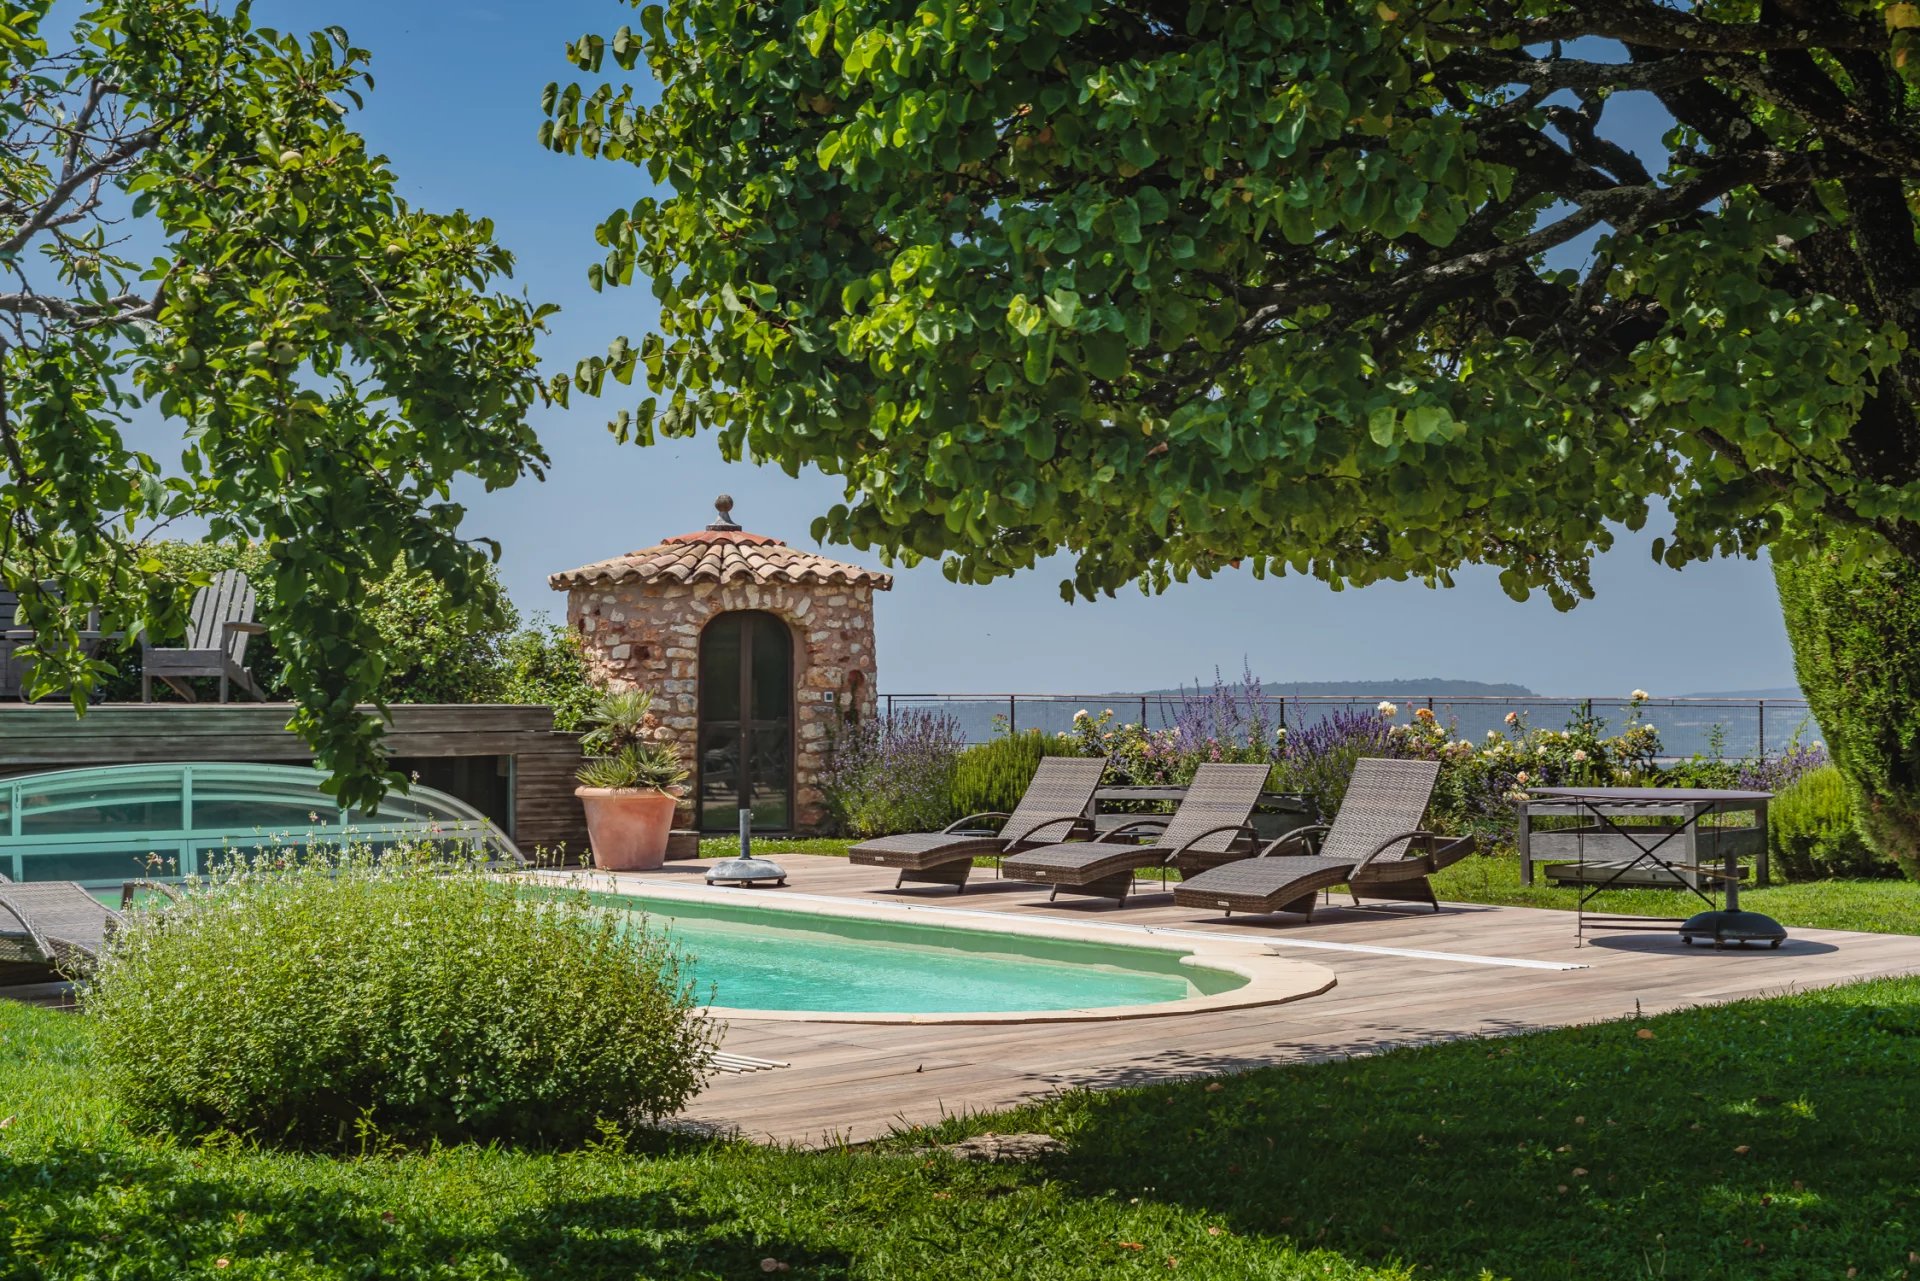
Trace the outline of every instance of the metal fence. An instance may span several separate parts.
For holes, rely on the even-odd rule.
[[[1257,701],[1264,724],[1298,730],[1341,713],[1372,713],[1382,701],[1394,703],[1403,722],[1417,708],[1427,708],[1457,736],[1480,741],[1490,731],[1505,731],[1507,714],[1518,713],[1535,729],[1559,729],[1575,714],[1597,716],[1609,735],[1626,725],[1629,702],[1617,696],[1264,696]],[[1207,694],[1203,690],[1192,694],[881,694],[882,711],[939,710],[954,716],[969,743],[983,742],[1007,730],[1069,731],[1078,710],[1097,716],[1110,709],[1115,723],[1141,723],[1152,729],[1172,728]],[[1736,759],[1782,752],[1795,742],[1807,745],[1821,737],[1803,698],[1652,698],[1640,703],[1641,720],[1659,730],[1664,759],[1720,755]]]

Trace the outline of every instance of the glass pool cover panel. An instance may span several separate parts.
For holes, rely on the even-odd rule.
[[[218,858],[280,848],[294,850],[356,843],[380,849],[401,841],[437,840],[471,845],[491,858],[523,861],[510,839],[471,806],[445,793],[417,785],[407,794],[392,793],[374,812],[348,815],[320,787],[327,775],[310,767],[208,762],[190,762],[77,769],[0,778],[0,873],[15,880],[76,880],[85,884],[112,885],[140,875],[165,878],[202,873]]]

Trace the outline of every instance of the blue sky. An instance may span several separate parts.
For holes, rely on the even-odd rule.
[[[1639,687],[1666,694],[1789,686],[1794,678],[1769,572],[1764,562],[1724,561],[1670,572],[1647,557],[1657,520],[1643,536],[1627,535],[1595,568],[1597,599],[1561,615],[1544,600],[1509,602],[1490,571],[1465,572],[1449,592],[1393,583],[1339,593],[1311,580],[1256,581],[1243,573],[1185,585],[1151,600],[1130,589],[1115,600],[1065,605],[1057,594],[1064,569],[1047,566],[992,586],[954,586],[931,564],[901,573],[876,610],[882,688],[894,692],[1085,692],[1163,686],[1240,667],[1243,656],[1269,681],[1436,677],[1518,681],[1546,693],[1616,693]],[[646,189],[636,167],[551,155],[535,142],[542,86],[572,78],[561,47],[587,30],[609,34],[635,16],[620,0],[461,3],[433,0],[256,0],[256,20],[292,30],[339,23],[372,55],[377,87],[357,122],[375,149],[389,154],[406,198],[426,208],[461,207],[496,220],[499,239],[519,256],[518,286],[563,308],[544,350],[556,370],[654,324],[652,297],[643,287],[593,294],[584,272],[597,255],[590,228]],[[640,448],[616,445],[603,427],[617,400],[539,412],[536,425],[553,461],[547,480],[491,495],[471,494],[468,532],[501,541],[503,578],[522,609],[560,612],[563,602],[545,586],[546,574],[648,544],[707,522],[714,493],[731,492],[746,527],[807,546],[809,521],[841,496],[839,481],[813,472],[792,479],[776,468],[723,464],[710,437]]]

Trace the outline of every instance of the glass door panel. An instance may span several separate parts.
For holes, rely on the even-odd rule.
[[[792,660],[790,632],[778,618],[758,611],[738,611],[719,616],[706,627],[701,639],[699,753],[699,820],[702,831],[737,831],[739,809],[751,807],[754,831],[786,831],[791,825],[792,767]]]
[[[751,615],[751,667],[749,683],[751,706],[751,728],[747,780],[755,830],[784,831],[790,827],[792,666],[790,633],[785,625],[769,614]]]

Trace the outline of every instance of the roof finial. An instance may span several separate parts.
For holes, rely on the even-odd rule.
[[[706,527],[708,531],[723,532],[740,530],[742,526],[732,521],[731,516],[734,500],[729,494],[721,493],[715,500],[717,519]]]

